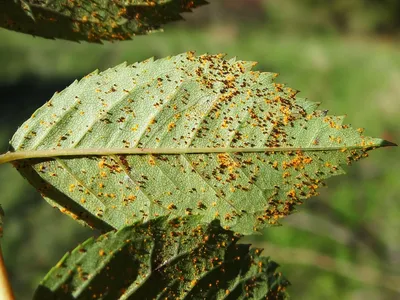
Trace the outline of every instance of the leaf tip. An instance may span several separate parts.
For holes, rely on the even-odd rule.
[[[379,143],[379,147],[396,147],[399,146],[395,143],[385,140],[381,140],[380,145]]]

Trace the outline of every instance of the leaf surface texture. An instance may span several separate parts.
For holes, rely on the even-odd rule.
[[[250,245],[237,244],[238,237],[233,236],[233,232],[222,229],[216,221],[206,225],[198,225],[199,217],[192,217],[168,221],[165,217],[121,229],[118,233],[109,232],[96,239],[90,239],[63,257],[59,263],[48,273],[37,289],[34,299],[176,299],[286,299],[285,289],[289,283],[277,270],[278,265],[266,257],[260,256],[262,249],[249,249]]]
[[[18,129],[11,141],[11,152],[0,157],[0,161],[14,160],[14,165],[42,194],[51,204],[74,218],[97,228],[108,230],[166,215],[172,218],[187,215],[199,215],[205,223],[219,218],[223,227],[245,235],[277,223],[278,219],[288,215],[307,198],[315,196],[326,178],[344,173],[341,164],[348,164],[367,155],[367,149],[388,145],[385,141],[364,136],[361,131],[342,124],[343,117],[330,116],[324,111],[317,110],[316,104],[296,96],[297,91],[274,82],[275,74],[252,71],[253,63],[233,59],[227,60],[221,55],[196,56],[191,52],[154,61],[152,59],[131,65],[123,64],[101,73],[94,72],[55,95]]]
[[[147,34],[159,30],[164,24],[182,19],[181,13],[190,11],[194,8],[206,4],[206,0],[9,0],[0,2],[0,26],[12,30],[52,39],[56,38],[77,41],[83,41],[95,42],[131,39],[133,36]]]

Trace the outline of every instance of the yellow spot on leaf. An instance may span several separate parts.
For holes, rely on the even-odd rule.
[[[70,184],[69,188],[69,192],[73,192],[75,188],[75,184]]]
[[[177,126],[174,124],[176,123],[172,122],[168,124],[168,131],[170,131]]]

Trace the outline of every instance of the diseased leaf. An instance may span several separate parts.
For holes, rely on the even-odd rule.
[[[147,34],[159,30],[163,24],[182,19],[180,14],[207,3],[205,0],[97,0],[55,0],[51,1],[41,0],[0,0],[0,26],[12,30],[46,38],[53,38],[70,40],[95,42],[131,39],[133,36]]]
[[[296,205],[315,195],[326,178],[344,173],[341,164],[348,164],[366,156],[368,150],[390,144],[386,141],[363,136],[362,132],[342,124],[343,117],[330,116],[324,111],[317,110],[317,104],[298,98],[294,90],[274,82],[275,74],[250,71],[254,63],[224,59],[222,55],[205,55],[197,57],[189,53],[154,61],[150,60],[128,66],[124,64],[100,73],[92,73],[57,94],[18,129],[11,141],[11,152],[0,157],[0,162],[13,161],[17,169],[38,189],[48,202],[74,218],[101,229],[121,228],[139,220],[146,221],[155,217],[167,215],[171,218],[187,215],[200,215],[205,223],[219,218],[223,227],[247,235],[272,224],[291,213]]]
[[[266,257],[260,257],[261,249],[249,249],[250,245],[237,244],[238,238],[230,231],[226,231],[215,221],[208,225],[199,225],[199,217],[192,217],[167,221],[166,217],[156,219],[144,224],[140,223],[130,227],[126,227],[115,233],[110,232],[100,236],[97,240],[89,239],[70,253],[66,254],[61,260],[46,276],[36,291],[34,299],[282,299],[286,298],[285,288],[290,284],[276,270],[278,265]]]

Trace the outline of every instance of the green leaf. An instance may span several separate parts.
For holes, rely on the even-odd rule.
[[[208,225],[199,225],[199,217],[191,217],[167,221],[165,217],[156,219],[144,224],[139,223],[116,232],[109,232],[96,239],[91,238],[63,257],[60,261],[46,276],[36,291],[34,299],[183,299],[286,299],[285,288],[290,284],[277,270],[278,265],[266,257],[260,257],[261,249],[249,249],[250,245],[236,244],[239,238],[234,236],[233,232],[222,229],[216,221]]]
[[[246,235],[272,224],[291,213],[296,205],[315,195],[325,178],[345,173],[340,165],[352,162],[366,156],[368,150],[390,144],[386,141],[363,136],[361,131],[342,124],[343,117],[328,116],[325,111],[316,110],[317,104],[298,98],[294,90],[274,82],[275,74],[251,71],[252,62],[225,60],[222,55],[205,55],[197,57],[189,53],[154,61],[150,60],[128,66],[123,64],[101,73],[92,73],[55,95],[18,129],[11,141],[11,152],[0,157],[0,163],[14,160],[14,166],[36,187],[49,203],[76,219],[103,230],[118,229],[138,221],[167,215],[172,218],[188,215],[200,215],[205,223],[219,218],[223,227]]]
[[[206,4],[206,0],[132,0],[128,1],[116,0],[99,0],[95,1],[79,0],[55,0],[51,1],[39,0],[0,0],[0,26],[4,28],[47,38],[55,38],[76,41],[83,41],[95,42],[131,39],[133,36],[147,34],[159,30],[163,24],[182,19],[180,13],[189,12],[193,8]]]

